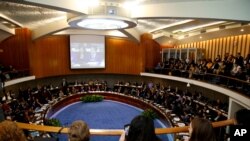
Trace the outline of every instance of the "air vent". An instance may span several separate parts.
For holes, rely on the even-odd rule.
[[[220,25],[222,26],[219,26],[220,31],[221,30],[226,28],[226,26],[224,25]]]
[[[241,26],[244,26],[249,24],[247,22],[243,22],[242,24],[241,22]]]
[[[117,11],[116,7],[110,7],[112,6],[108,7],[107,13],[105,14],[110,15],[117,15]]]
[[[207,30],[203,29],[199,32],[202,33],[206,33],[206,31]]]

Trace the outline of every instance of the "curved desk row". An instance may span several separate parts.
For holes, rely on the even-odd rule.
[[[49,116],[61,109],[63,107],[69,104],[79,101],[82,96],[97,94],[104,96],[105,98],[106,99],[118,101],[133,105],[143,109],[151,108],[155,110],[160,116],[162,118],[166,120],[168,120],[169,116],[165,111],[166,110],[162,108],[158,105],[156,105],[151,102],[147,100],[140,99],[135,97],[129,96],[123,94],[112,92],[107,92],[95,91],[93,92],[76,94],[69,96],[63,98],[59,101],[49,106],[50,108],[47,109],[47,113],[46,116]],[[21,123],[17,123],[20,128],[24,129],[40,131],[58,133],[58,131],[63,127],[57,127],[40,125]],[[122,129],[90,129],[91,136],[92,135],[100,135],[113,136],[120,135],[122,134],[124,130]],[[184,126],[185,127],[160,128],[156,128],[155,130],[156,134],[167,134],[184,132],[188,132],[188,126]],[[215,122],[214,121],[213,125],[216,129],[216,127],[221,127],[229,125],[231,125],[235,122],[231,119],[223,121]],[[60,132],[63,133],[68,133],[68,128],[62,128],[64,129]]]
[[[161,105],[153,103],[153,102],[148,100],[126,95],[121,93],[112,92],[100,91],[91,91],[87,93],[80,93],[71,95],[60,99],[55,103],[51,105],[49,109],[47,109],[47,112],[44,118],[49,117],[59,110],[67,105],[81,100],[79,99],[84,96],[96,94],[104,96],[104,99],[111,100],[112,100],[125,103],[145,110],[146,109],[153,109],[159,116],[162,120],[166,121],[172,125],[172,123],[173,122],[169,121],[169,116],[165,108],[164,109]]]
[[[148,100],[144,100],[139,98],[126,95],[119,93],[114,92],[98,91],[91,91],[87,93],[80,93],[72,95],[65,97],[62,98],[48,106],[47,112],[46,116],[50,116],[55,112],[56,112],[66,105],[79,101],[82,96],[92,95],[95,94],[102,95],[106,99],[123,102],[128,104],[133,105],[142,109],[146,109],[150,108],[156,111],[161,118],[169,121],[169,116],[165,109],[159,105],[155,104]],[[21,123],[17,123],[20,128],[30,130],[40,131],[47,132],[51,132],[58,133],[58,131],[61,131],[61,133],[68,133],[68,128],[57,127],[40,125]],[[92,135],[97,135],[114,136],[118,136],[122,134],[124,130],[122,129],[90,129],[91,136]],[[156,134],[168,134],[177,133],[188,132],[188,125],[183,127],[161,128],[156,128],[155,130]],[[235,122],[231,119],[223,121],[215,122],[214,121],[213,125],[216,129],[216,127],[221,127],[229,125],[231,125]]]

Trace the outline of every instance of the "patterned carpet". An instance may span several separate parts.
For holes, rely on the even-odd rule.
[[[63,125],[63,126],[67,127],[73,122],[71,121],[79,120],[83,120],[88,124],[91,129],[123,129],[124,125],[130,123],[131,120],[136,116],[140,114],[141,114],[142,110],[133,106],[128,105],[123,103],[117,102],[116,101],[104,100],[103,102],[91,103],[86,103],[78,102],[70,105],[62,109],[50,117],[51,118],[56,118],[60,120]],[[119,136],[91,136],[91,141],[117,141],[119,140]],[[173,140],[171,135],[161,135],[160,138],[164,141],[171,141]],[[163,125],[159,120],[155,120],[155,127],[159,128],[162,127],[166,127],[166,125]],[[60,141],[67,141],[67,135],[60,135],[59,138]]]

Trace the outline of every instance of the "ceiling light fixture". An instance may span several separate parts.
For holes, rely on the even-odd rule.
[[[128,24],[122,21],[110,19],[85,19],[77,23],[77,25],[84,28],[93,29],[117,29],[124,28],[128,27]]]
[[[73,18],[68,21],[69,25],[70,25],[73,27],[84,28],[88,29],[103,30],[107,30],[122,29],[131,28],[136,26],[137,24],[137,22],[135,20],[128,18],[116,16],[103,15],[100,15],[96,16],[84,16]]]
[[[176,22],[166,25],[163,26],[149,31],[150,33],[154,32],[158,30],[160,30],[171,27],[183,24],[193,21],[195,20],[187,19],[189,20],[184,20],[177,22]]]
[[[4,21],[1,22],[4,24],[8,24],[10,22]]]
[[[210,23],[197,26],[191,27],[184,29],[177,30],[173,31],[173,33],[182,32],[186,32],[194,30],[201,28],[207,27],[220,24],[227,22],[225,21],[217,21],[219,22],[214,22]]]
[[[239,31],[244,32],[244,29],[243,28]]]

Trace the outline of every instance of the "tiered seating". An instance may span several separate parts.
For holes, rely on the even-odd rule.
[[[53,87],[52,85],[46,86],[39,86],[33,90],[29,89],[21,92],[17,98],[20,104],[12,107],[13,109],[17,106],[22,106],[26,105],[25,103],[29,104],[34,110],[28,119],[29,119],[29,123],[42,125],[47,112],[54,105],[59,101],[61,101],[72,95],[76,94],[91,93],[108,93],[116,95],[121,95],[125,97],[129,97],[151,106],[157,112],[164,116],[175,127],[181,127],[189,125],[190,119],[196,116],[202,116],[211,120],[212,121],[218,121],[217,117],[221,116],[222,118],[218,120],[225,119],[227,115],[225,107],[222,111],[221,103],[217,103],[218,105],[213,105],[217,102],[211,102],[201,95],[187,93],[187,92],[180,93],[180,91],[175,92],[175,91],[170,89],[170,87],[167,88],[160,84],[155,84],[150,81],[147,85],[143,82],[139,84],[135,82],[133,83],[126,82],[126,83],[121,82],[114,84],[114,88],[107,88],[107,83],[97,83],[98,81],[95,83],[75,83],[68,85],[66,91],[63,91],[63,87]],[[182,110],[187,107],[185,107],[179,111],[180,107],[177,106],[183,105],[184,103],[189,104],[191,108],[198,108],[196,109],[189,109],[188,111]],[[16,120],[15,113],[5,116],[13,116],[12,119]],[[186,133],[180,133],[179,136],[186,136]],[[25,120],[20,122],[26,122]],[[63,93],[62,95],[59,93]]]

